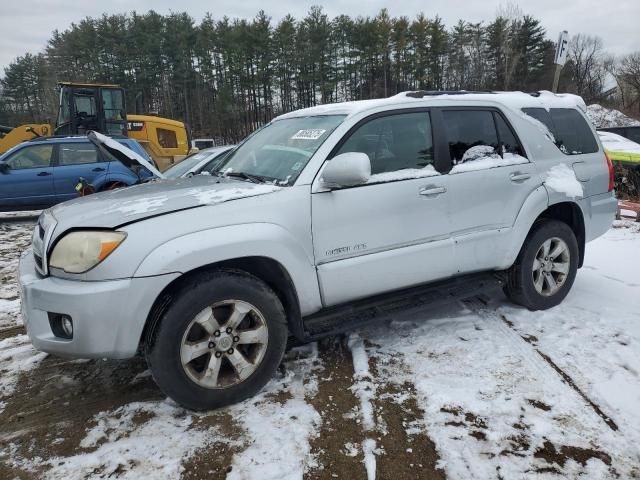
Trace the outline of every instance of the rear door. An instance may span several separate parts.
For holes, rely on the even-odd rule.
[[[441,110],[452,168],[449,174],[451,227],[459,273],[465,273],[495,268],[501,264],[512,227],[525,199],[541,184],[534,165],[526,158],[526,154],[513,130],[499,110],[488,108],[451,108]]]
[[[37,144],[21,147],[3,161],[10,167],[6,173],[0,173],[0,206],[7,208],[40,208],[49,206],[56,203],[54,190],[52,161],[54,144]]]
[[[75,189],[80,177],[84,178],[89,184],[93,184],[96,178],[107,173],[108,164],[99,157],[97,150],[93,144],[88,141],[84,142],[62,143],[58,145],[56,159],[57,159],[54,171],[54,182],[57,200],[62,202],[79,196]]]

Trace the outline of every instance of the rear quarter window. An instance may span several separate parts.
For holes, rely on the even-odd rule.
[[[582,115],[574,109],[566,108],[552,108],[548,110],[541,108],[523,108],[523,112],[544,124],[554,136],[556,145],[561,152],[567,155],[574,155],[594,153],[599,150],[598,144],[591,129]]]

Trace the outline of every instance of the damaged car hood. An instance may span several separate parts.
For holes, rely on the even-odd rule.
[[[273,193],[283,188],[274,185],[250,183],[238,180],[207,176],[194,176],[196,177],[156,181],[121,189],[94,194],[57,205],[50,210],[57,223],[56,235],[71,228],[113,228],[147,218],[187,209],[222,203],[248,197]]]

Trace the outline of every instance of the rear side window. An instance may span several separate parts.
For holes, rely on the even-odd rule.
[[[98,162],[97,149],[90,143],[74,143],[72,144],[63,144],[59,146],[59,157],[58,164],[61,166],[77,165],[94,163]]]
[[[443,114],[449,149],[451,159],[454,165],[472,160],[471,156],[476,153],[491,154],[498,151],[498,138],[492,112],[479,110],[475,111],[471,110],[444,110]],[[473,148],[483,146],[488,148]]]
[[[518,140],[513,132],[502,117],[502,116],[494,112],[494,117],[495,119],[499,142],[501,146],[502,152],[500,153],[509,153],[518,155],[524,157],[526,156]]]
[[[553,108],[547,110],[543,108],[524,108],[523,112],[544,124],[554,136],[556,145],[565,155],[572,155],[593,153],[598,151],[598,144],[589,126],[583,117],[575,109]]]

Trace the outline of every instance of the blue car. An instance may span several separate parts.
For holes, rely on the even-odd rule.
[[[137,174],[115,159],[95,147],[85,135],[80,137],[42,138],[22,143],[0,156],[0,211],[32,210],[47,208],[58,203],[78,197],[78,193],[75,188],[81,176],[99,192],[117,185],[128,186],[153,176],[148,170],[141,168]],[[147,159],[148,155],[140,144],[134,140],[122,137],[113,139]]]

